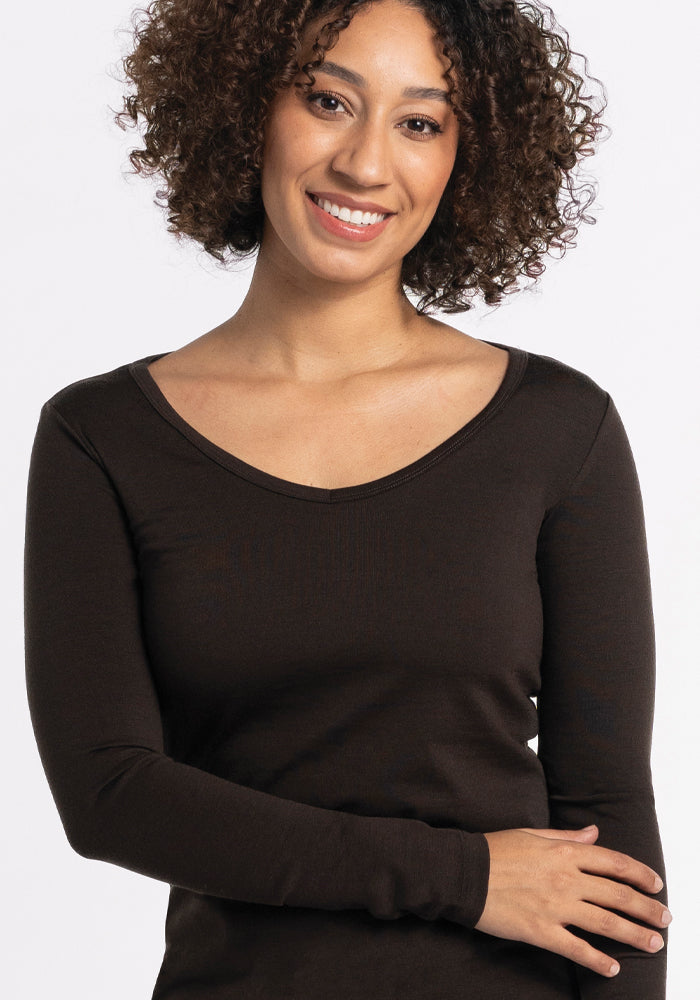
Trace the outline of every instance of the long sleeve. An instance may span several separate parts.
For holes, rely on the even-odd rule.
[[[541,689],[538,702],[540,724],[538,753],[546,774],[553,828],[579,828],[595,822],[600,828],[599,845],[622,851],[651,866],[665,878],[652,786],[650,764],[655,674],[655,636],[643,507],[636,470],[628,439],[614,403],[608,394],[607,407],[588,455],[562,498],[545,515],[538,542],[538,577],[542,596],[544,623]],[[582,934],[598,948],[620,960],[621,972],[611,981],[577,965],[575,973],[582,1000],[661,1000],[665,995],[666,951],[651,955],[604,938]],[[666,900],[665,888],[656,898]]]
[[[69,842],[84,857],[100,859],[198,893],[261,904],[328,909],[363,909],[385,921],[411,912],[426,920],[442,918],[473,927],[484,906],[488,877],[488,849],[484,835],[407,818],[362,815],[297,802],[242,785],[169,757],[164,750],[162,716],[140,624],[140,579],[127,512],[101,455],[90,440],[49,402],[42,408],[31,457],[28,486],[25,550],[25,618],[27,691],[32,721],[44,770]]]

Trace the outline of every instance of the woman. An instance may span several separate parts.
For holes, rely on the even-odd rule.
[[[126,102],[126,119],[147,121],[144,148],[131,154],[136,168],[164,174],[172,230],[197,240],[219,260],[259,250],[250,290],[234,317],[175,351],[151,355],[59,390],[42,408],[31,461],[26,534],[27,689],[39,750],[69,840],[76,851],[171,883],[165,955],[152,997],[163,1000],[245,997],[526,1000],[663,997],[666,905],[649,763],[654,672],[653,620],[641,498],[627,437],[611,396],[586,375],[552,358],[471,337],[426,315],[427,305],[463,312],[477,293],[495,305],[522,275],[537,277],[547,248],[570,245],[586,206],[570,177],[601,129],[564,42],[534,6],[509,2],[231,3],[175,0],[151,5],[126,66],[137,91]],[[416,309],[404,289],[423,295]]]

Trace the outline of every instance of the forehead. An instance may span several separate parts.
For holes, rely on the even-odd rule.
[[[355,76],[363,76],[362,67],[380,69],[382,78],[414,77],[419,74],[422,82],[437,86],[450,66],[450,60],[443,55],[433,27],[420,9],[397,0],[380,0],[371,3],[356,12],[346,28],[338,31],[336,44],[327,49],[326,60],[335,64],[349,65],[355,72]],[[329,38],[327,33],[320,34],[322,27],[337,16],[337,12],[313,18],[302,31],[302,64],[316,57],[313,46],[317,39],[325,44]],[[348,77],[347,82],[359,84]]]

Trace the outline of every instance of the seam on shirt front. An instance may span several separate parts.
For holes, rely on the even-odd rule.
[[[48,401],[43,405],[52,410],[66,430],[75,438],[78,439],[81,445],[100,466],[106,475],[110,476],[101,456],[92,443],[68,421],[52,402]]]
[[[113,478],[102,457],[92,443],[65,418],[52,402],[47,401],[44,405],[52,411],[63,426],[100,468],[108,482],[125,524],[129,526],[130,522],[122,497]],[[134,543],[132,538],[131,543],[133,549]]]
[[[544,523],[552,512],[574,489],[590,462],[592,454],[598,441],[602,427],[610,410],[612,401],[610,393],[606,391],[606,405],[591,443],[581,463],[566,487],[562,491],[557,500],[548,507],[545,511],[542,521]]]

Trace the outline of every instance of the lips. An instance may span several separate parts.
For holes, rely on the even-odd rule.
[[[394,213],[387,215],[383,218],[378,218],[376,222],[365,225],[360,225],[342,220],[318,205],[316,199],[310,192],[306,192],[305,199],[312,217],[323,230],[335,237],[339,237],[351,243],[367,243],[377,238],[391,223]],[[343,215],[350,213],[350,209],[344,207]],[[360,210],[352,210],[357,211],[360,215]]]
[[[352,210],[359,210],[363,212],[377,213],[387,215],[394,215],[396,213],[385,207],[375,203],[354,199],[347,195],[341,194],[336,192],[309,190],[307,193],[317,198],[336,204],[341,208],[346,207]]]
[[[347,206],[341,206],[334,204],[327,200],[319,200],[314,195],[306,194],[310,201],[326,213],[339,221],[356,226],[361,226],[365,228],[370,225],[374,225],[381,221],[386,221],[389,216],[378,213],[364,212],[357,209],[351,209]]]

